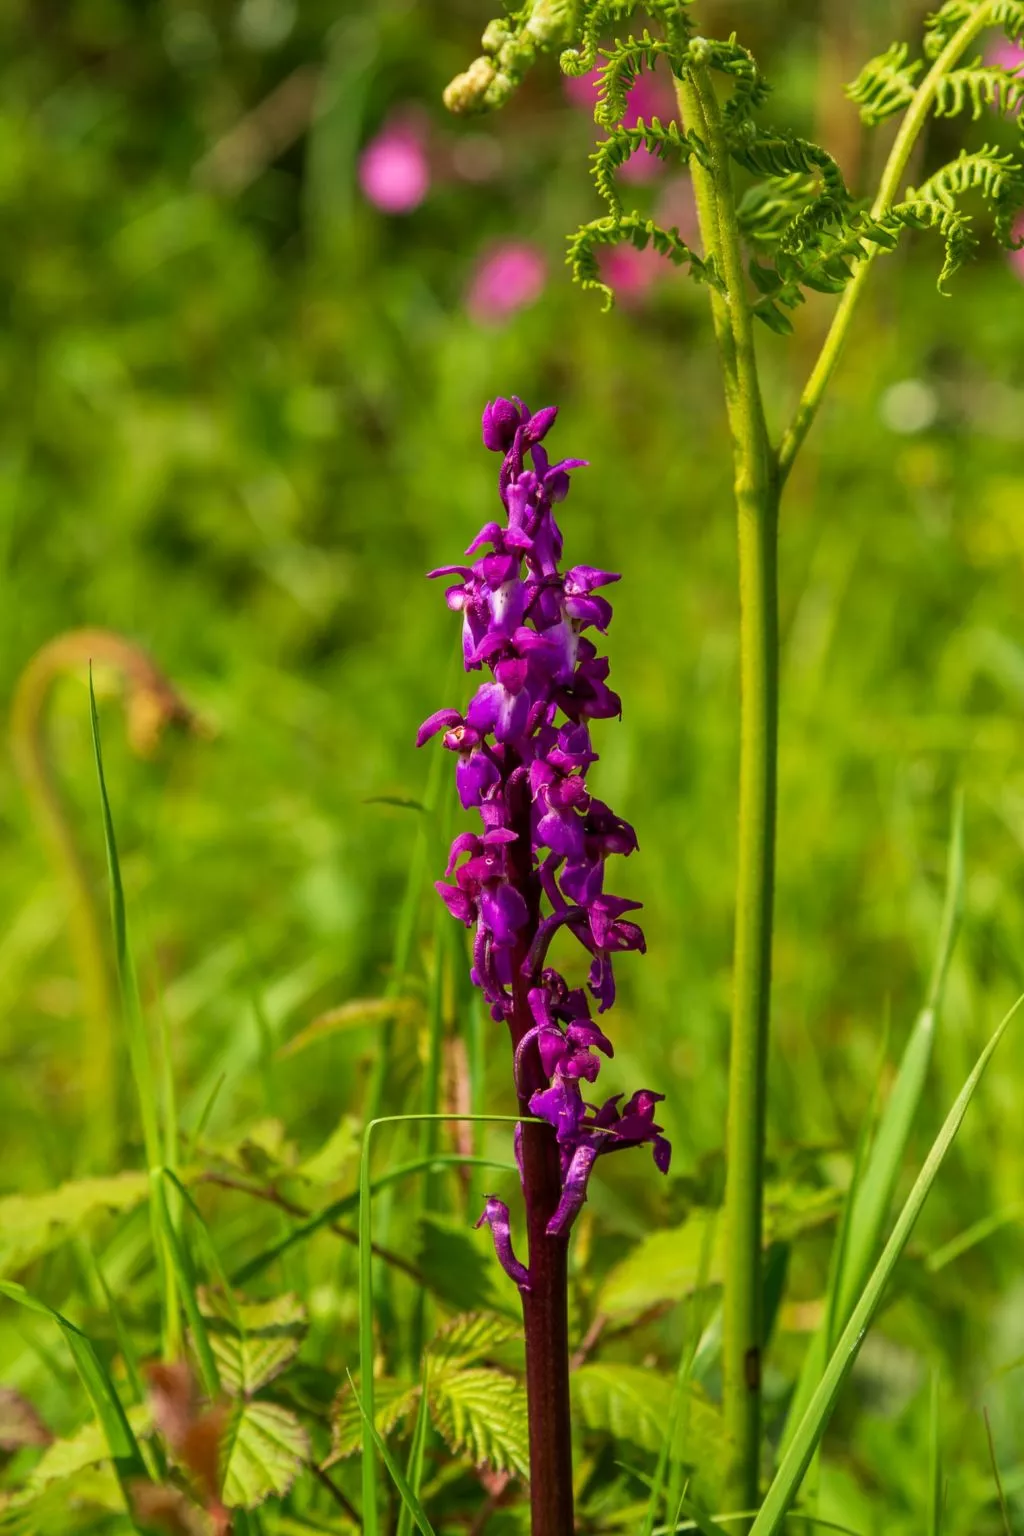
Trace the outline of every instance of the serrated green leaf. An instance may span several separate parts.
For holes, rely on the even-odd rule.
[[[235,1404],[225,1433],[222,1500],[228,1508],[254,1509],[271,1497],[287,1494],[309,1456],[310,1446],[308,1433],[291,1410],[275,1403],[246,1401]]]
[[[671,1416],[674,1381],[657,1370],[615,1362],[585,1362],[570,1377],[574,1417],[587,1429],[630,1442],[644,1451],[660,1451]],[[695,1384],[690,1384],[688,1398],[680,1418],[673,1454],[687,1464],[700,1469],[703,1477],[710,1482],[717,1480],[723,1458],[725,1430],[719,1411],[705,1398]]]
[[[115,1213],[131,1210],[149,1197],[149,1180],[146,1172],[124,1172],[110,1177],[85,1179],[66,1183],[53,1190],[35,1195],[12,1194],[0,1200],[0,1273],[10,1274],[22,1268],[77,1231],[91,1218],[103,1212]]]
[[[284,1370],[298,1352],[307,1331],[307,1311],[298,1297],[290,1293],[262,1303],[240,1302],[217,1291],[204,1289],[200,1292],[199,1301],[222,1385],[232,1395],[250,1397]]]
[[[462,1368],[481,1359],[496,1348],[522,1336],[522,1324],[512,1318],[492,1313],[464,1313],[451,1320],[433,1338],[427,1351],[432,1379],[444,1371]]]
[[[339,1390],[332,1409],[332,1444],[330,1453],[324,1464],[325,1468],[361,1450],[363,1437],[363,1417],[359,1403],[347,1380]],[[419,1384],[384,1377],[375,1379],[373,1385],[375,1427],[385,1437],[416,1409],[421,1390]]]
[[[431,1291],[450,1306],[461,1311],[490,1311],[518,1318],[519,1309],[508,1295],[507,1282],[496,1262],[488,1233],[433,1213],[422,1215],[418,1224],[419,1240],[415,1262]]]
[[[484,1367],[474,1367],[444,1375],[429,1385],[429,1400],[435,1426],[454,1452],[467,1455],[476,1466],[486,1463],[496,1470],[527,1474],[529,1462],[527,1409],[525,1390],[517,1380],[503,1372]]]
[[[52,1483],[74,1477],[84,1469],[110,1460],[110,1450],[103,1428],[97,1420],[85,1424],[72,1436],[54,1441],[47,1449],[29,1475],[25,1487],[36,1495]],[[134,1435],[139,1438],[149,1435],[153,1429],[151,1412],[148,1405],[134,1405],[125,1411],[128,1422]]]

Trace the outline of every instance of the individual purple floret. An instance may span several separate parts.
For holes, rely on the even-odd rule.
[[[489,672],[464,711],[440,709],[421,725],[417,746],[442,733],[444,747],[456,754],[456,782],[462,806],[480,811],[481,830],[456,836],[439,892],[449,911],[473,933],[472,981],[481,988],[495,1019],[508,1022],[513,1044],[515,1085],[521,1109],[551,1125],[557,1145],[562,1190],[543,1229],[553,1238],[567,1234],[584,1201],[592,1167],[600,1155],[649,1142],[660,1171],[669,1167],[670,1147],[653,1115],[661,1096],[643,1089],[619,1108],[621,1094],[596,1107],[582,1099],[582,1083],[592,1084],[613,1045],[591,1015],[589,995],[603,1014],[615,1000],[613,955],[646,948],[642,929],[629,916],[640,904],[604,891],[605,862],[610,854],[630,854],[638,847],[634,829],[589,792],[585,776],[596,759],[588,722],[620,715],[620,699],[607,685],[609,666],[585,631],[606,633],[613,611],[602,591],[620,576],[584,564],[560,571],[563,541],[553,510],[569,493],[569,471],[586,462],[568,459],[552,465],[542,444],[558,413],[555,406],[533,413],[517,398],[490,402],[483,415],[483,443],[503,456],[498,485],[506,520],[487,522],[465,553],[474,563],[444,566],[429,575],[448,578],[446,603],[461,616],[465,670]],[[522,1291],[529,1291],[529,1273],[513,1255],[508,1208],[491,1196],[478,1223],[490,1225],[500,1262]],[[547,963],[548,949],[561,929],[570,933],[590,956],[586,987],[573,987]]]

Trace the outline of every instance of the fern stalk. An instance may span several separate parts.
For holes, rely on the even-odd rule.
[[[740,614],[740,772],[737,887],[727,1129],[726,1240],[723,1359],[723,1403],[729,1447],[728,1498],[733,1507],[749,1509],[758,1503],[761,1402],[763,1186],[775,843],[778,712],[777,536],[778,482],[761,399],[729,157],[720,109],[707,66],[701,61],[701,39],[690,48],[690,69],[677,88],[685,121],[707,147],[706,163],[692,162],[697,207],[706,256],[712,257],[723,287],[711,290],[712,313],[721,359],[733,449],[738,535]]]
[[[886,163],[871,213],[873,219],[880,219],[894,207],[915,144],[934,107],[943,82],[979,34],[996,23],[991,2],[974,10],[948,41],[917,88],[909,104]],[[821,351],[799,401],[792,422],[784,434],[779,448],[779,479],[783,483],[815,417],[840,356],[868,276],[880,246],[867,245],[842,296]]]

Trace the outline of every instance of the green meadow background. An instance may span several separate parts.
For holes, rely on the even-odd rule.
[[[433,835],[421,811],[434,755],[413,746],[420,719],[469,695],[455,658],[457,625],[425,570],[454,560],[496,506],[496,460],[480,446],[479,412],[498,393],[561,406],[553,451],[588,459],[562,512],[568,560],[621,570],[609,647],[624,718],[597,726],[594,788],[637,825],[641,851],[615,871],[615,889],[643,901],[649,954],[624,958],[606,1091],[658,1088],[675,1154],[668,1181],[640,1154],[600,1169],[575,1247],[577,1331],[600,1309],[600,1287],[645,1236],[719,1200],[729,1002],[737,726],[736,574],[729,457],[705,295],[674,270],[639,303],[604,314],[563,268],[564,236],[598,209],[585,171],[593,130],[547,62],[500,117],[457,122],[439,106],[443,84],[473,56],[489,7],[466,0],[189,0],[9,0],[0,15],[0,273],[5,299],[0,335],[0,700],[6,713],[25,664],[61,632],[100,625],[144,646],[199,718],[201,730],[167,733],[148,759],[129,747],[117,688],[96,672],[106,770],[146,1021],[169,1038],[184,1166],[275,1188],[310,1210],[355,1188],[357,1131],[380,1061],[388,1112],[420,1109],[430,1040],[423,1009],[436,959]],[[820,1308],[838,1200],[872,1096],[885,1091],[928,984],[956,791],[965,804],[965,911],[905,1187],[985,1039],[1024,985],[1024,282],[990,243],[944,298],[934,291],[940,253],[925,235],[880,263],[832,393],[791,481],[781,527],[782,697],[778,890],[769,1133],[773,1198],[795,1233],[768,1365],[772,1423],[777,1423]],[[867,1536],[925,1531],[931,1382],[939,1381],[948,1536],[1002,1533],[983,1412],[987,1410],[1013,1529],[1024,1530],[1024,1026],[1013,1026],[969,1115],[835,1416],[820,1477],[819,1513]],[[53,1204],[44,1220],[22,1201],[71,1181],[144,1167],[140,1120],[121,1033],[101,1124],[68,929],[71,902],[6,750],[0,756],[0,1257],[4,1273],[87,1329],[118,1374],[121,1359],[97,1262],[142,1360],[158,1353],[157,1286],[145,1210]],[[919,13],[801,3],[701,5],[707,32],[740,31],[775,81],[777,120],[825,134],[861,188],[879,160],[838,87]],[[311,1316],[296,1387],[323,1455],[329,1399],[355,1361],[355,1247],[323,1229],[252,1279],[252,1297],[298,1290]],[[106,922],[104,853],[84,666],[52,690],[45,746]],[[88,1402],[53,1326],[0,1300],[0,1379],[32,1401],[54,1434],[69,1435],[89,1418]],[[430,195],[408,216],[383,215],[359,192],[357,156],[390,113],[413,102],[424,115],[432,165]],[[637,1327],[610,1327],[599,1358],[672,1371],[697,1273],[655,1264]],[[498,325],[472,319],[464,297],[480,252],[509,236],[536,244],[549,263],[542,297]],[[193,1189],[223,1264],[234,1273],[295,1223],[272,1203],[205,1182]],[[474,1105],[511,1113],[510,1056],[500,1027],[475,1022],[453,962],[442,1001],[446,1036],[469,1040]],[[790,339],[759,335],[771,422],[784,426],[833,302],[813,297]],[[250,1519],[252,1532],[355,1529],[312,1479]],[[584,1487],[619,1487],[642,1458],[626,1423],[589,1426]],[[378,1241],[429,1272],[416,1183],[377,1210]],[[446,1483],[440,1442],[431,1511],[441,1531],[467,1530],[479,1489],[471,1470]],[[43,1531],[127,1531],[125,1519],[84,1495],[36,1517]],[[291,1053],[286,1046],[328,1009],[389,993],[408,1000],[390,1025],[370,1009]],[[423,840],[429,851],[408,967],[395,973],[396,927]],[[445,1174],[430,1199],[453,1231],[468,1228],[480,1192]],[[285,81],[294,98],[268,138],[237,130]],[[416,1289],[397,1271],[383,1289],[398,1350]],[[584,1530],[632,1527],[583,1493]],[[442,1274],[431,1290],[435,1322],[462,1303]],[[465,1055],[447,1045],[437,1102],[456,1103],[450,1079]],[[381,1159],[407,1157],[418,1130],[381,1138]],[[937,125],[925,157],[956,149],[960,125]],[[489,179],[459,176],[468,135]],[[971,143],[1013,135],[1013,125],[968,125]],[[490,1127],[476,1145],[507,1158],[506,1129]],[[326,1143],[338,1153],[304,1182],[297,1172]],[[27,1476],[32,1450],[8,1457],[7,1484]],[[487,1530],[521,1529],[513,1509]],[[492,1297],[514,1303],[496,1270]]]

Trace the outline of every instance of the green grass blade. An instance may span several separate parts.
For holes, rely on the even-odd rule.
[[[674,1457],[676,1440],[685,1408],[688,1404],[689,1388],[702,1331],[700,1299],[705,1292],[710,1269],[716,1223],[711,1219],[705,1223],[702,1239],[697,1281],[692,1301],[693,1321],[680,1353],[665,1435],[659,1454],[643,1527],[639,1536],[652,1536],[660,1505],[664,1494],[670,1460]],[[673,1461],[673,1473],[668,1495],[668,1508],[682,1508],[684,1471],[681,1461],[677,1459]]]
[[[984,1073],[1013,1016],[1024,1001],[1023,995],[1005,1016],[976,1063],[935,1140],[879,1260],[861,1294],[807,1410],[794,1435],[751,1530],[750,1536],[774,1536],[782,1527],[815,1450],[825,1430],[836,1401],[855,1360],[864,1337],[875,1316],[888,1283]]]
[[[948,969],[961,918],[963,902],[963,799],[958,795],[955,805],[947,859],[946,889],[938,944],[925,1006],[917,1020],[905,1050],[896,1081],[880,1119],[870,1160],[852,1206],[836,1322],[844,1322],[871,1268],[889,1212],[917,1111],[922,1097],[933,1050],[937,1022]]]
[[[203,1389],[212,1400],[220,1395],[221,1386],[219,1374],[205,1322],[198,1303],[198,1280],[189,1254],[178,1227],[171,1217],[167,1197],[168,1169],[158,1169],[152,1173],[152,1198],[165,1238],[176,1277],[182,1304],[191,1329]]]
[[[810,1402],[836,1339],[864,1285],[878,1251],[916,1116],[920,1105],[931,1060],[945,980],[960,921],[963,895],[963,801],[959,795],[955,804],[947,858],[947,877],[939,937],[925,1004],[915,1023],[868,1156],[868,1132],[874,1115],[870,1110],[858,1143],[852,1179],[831,1264],[823,1324],[809,1344],[780,1445],[784,1456]],[[876,1074],[875,1091],[877,1096],[881,1073]]]
[[[0,1281],[0,1294],[28,1309],[55,1322],[63,1334],[104,1435],[117,1478],[123,1490],[130,1481],[149,1479],[144,1459],[113,1381],[89,1338],[62,1314],[39,1300],[18,1283]],[[125,1492],[125,1502],[133,1530],[140,1530],[131,1514],[131,1502]]]
[[[246,1262],[231,1277],[232,1284],[240,1286],[261,1272],[295,1245],[307,1239],[334,1220],[359,1206],[361,1197],[358,1189],[334,1201],[298,1226],[283,1239]],[[459,1154],[439,1153],[429,1158],[420,1157],[400,1164],[380,1175],[372,1182],[371,1193],[375,1194],[384,1187],[425,1170],[460,1165],[504,1172],[517,1172],[515,1164],[509,1161]]]
[[[137,1094],[147,1160],[150,1170],[162,1162],[157,1107],[156,1079],[151,1048],[142,1015],[135,972],[128,940],[125,900],[114,826],[103,766],[99,720],[90,669],[90,701],[92,736],[99,792],[110,889],[110,900],[115,952],[115,960],[130,1059]]]
[[[429,1428],[428,1391],[429,1355],[424,1353],[421,1380],[421,1392],[410,1449],[406,1475],[407,1482],[414,1496],[418,1499],[424,1471],[427,1434]],[[410,1506],[403,1503],[397,1525],[396,1536],[412,1536],[413,1514]]]
[[[136,973],[128,937],[125,900],[113,819],[104,773],[99,721],[90,665],[89,686],[91,726],[110,889],[111,913],[119,994],[132,1074],[138,1101],[147,1167],[151,1172],[164,1161],[158,1111],[157,1075],[139,996]],[[163,1351],[166,1359],[176,1358],[180,1351],[179,1319],[173,1265],[162,1225],[151,1211],[155,1257],[161,1282]]]
[[[364,1440],[374,1445],[382,1458],[399,1494],[404,1508],[408,1510],[422,1536],[436,1536],[433,1528],[420,1503],[365,1408],[350,1373],[348,1378],[367,1431]],[[364,1510],[363,1532],[369,1531]]]

